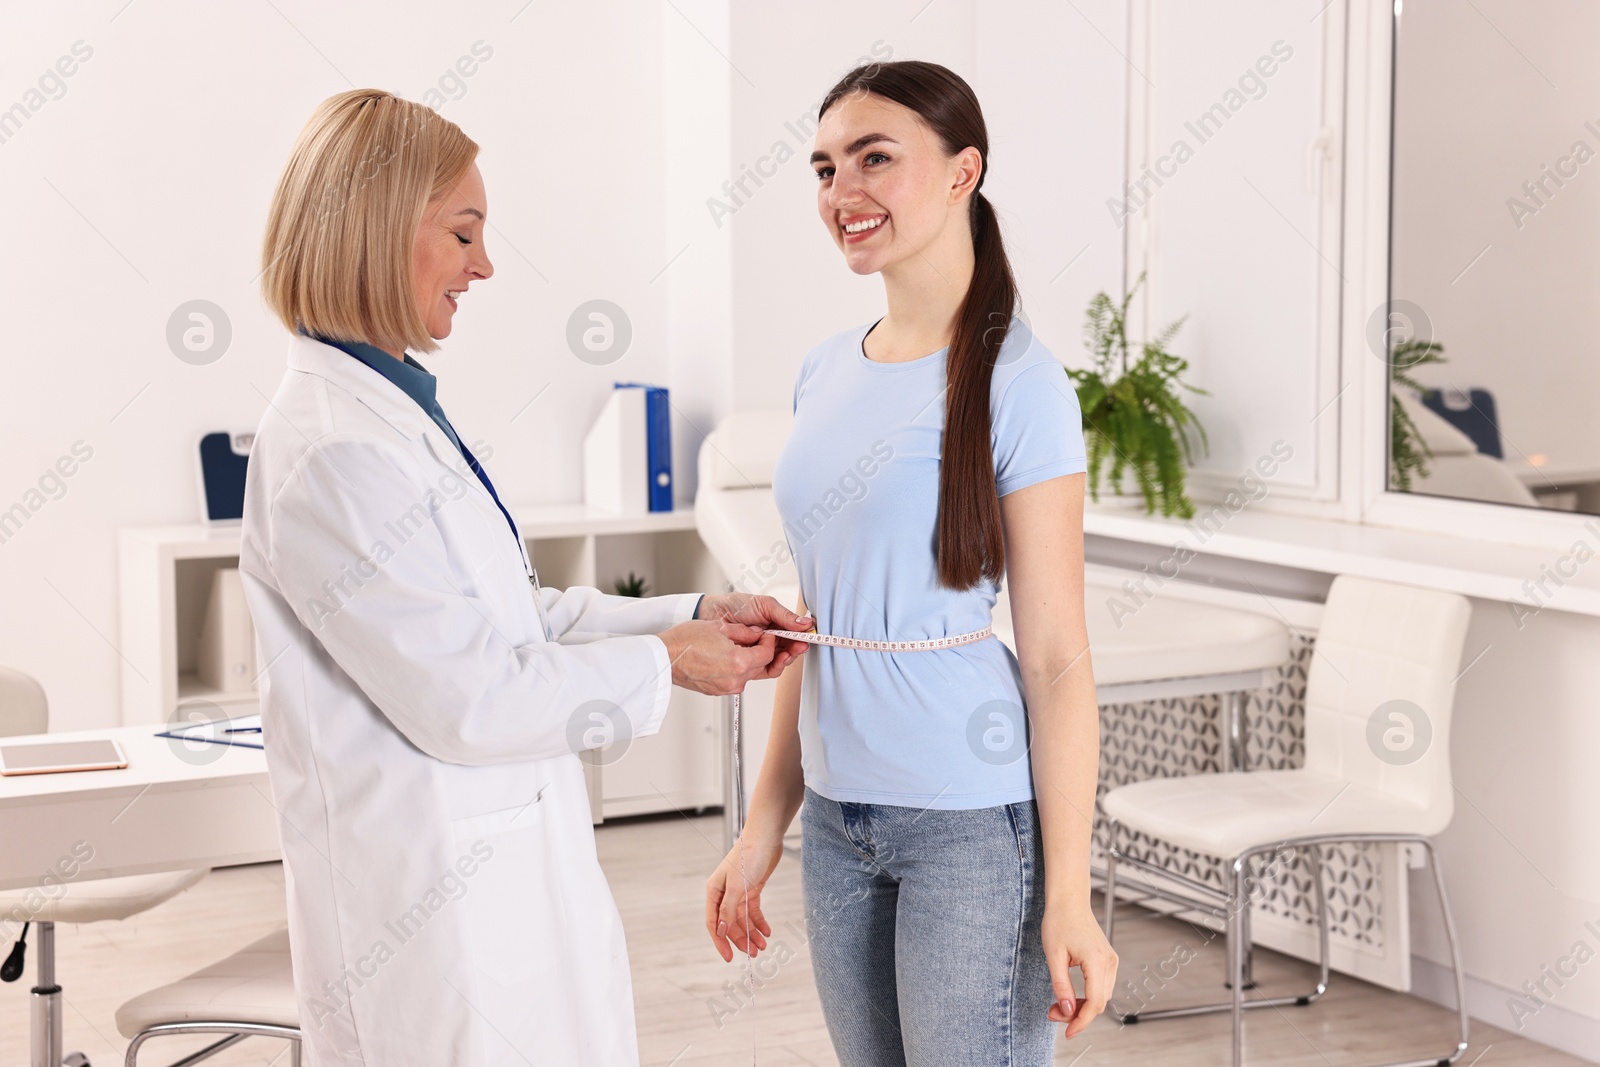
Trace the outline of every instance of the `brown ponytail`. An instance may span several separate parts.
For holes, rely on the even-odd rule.
[[[1017,290],[993,207],[980,191],[990,158],[986,127],[976,96],[965,80],[941,65],[919,61],[865,64],[849,72],[828,92],[819,109],[819,118],[842,97],[853,92],[869,92],[911,109],[935,132],[948,156],[971,146],[977,150],[984,166],[968,205],[975,260],[974,274],[958,315],[947,358],[946,420],[943,438],[936,545],[939,582],[950,589],[969,589],[985,577],[998,583],[1004,571],[1004,542],[992,454],[990,396],[992,373],[1016,306]]]

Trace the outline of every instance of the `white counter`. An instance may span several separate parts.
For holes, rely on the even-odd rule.
[[[1207,528],[1199,525],[1209,506],[1199,504],[1196,520],[1187,521],[1146,515],[1141,507],[1086,503],[1084,525],[1086,535],[1169,548],[1179,545],[1208,556],[1262,563],[1334,575],[1343,573],[1452,591],[1475,597],[1600,617],[1600,559],[1581,564],[1571,553],[1418,530],[1409,530],[1245,509],[1229,516],[1225,508]],[[1590,521],[1584,538],[1591,553],[1600,552],[1600,520]],[[1546,596],[1530,584],[1546,577]],[[1571,573],[1561,578],[1557,569]]]

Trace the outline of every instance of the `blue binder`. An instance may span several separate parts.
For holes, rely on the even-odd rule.
[[[674,505],[670,417],[670,408],[667,388],[638,383],[617,382],[614,388],[638,388],[646,391],[646,427],[649,510],[653,512],[672,511]]]
[[[221,431],[204,434],[199,443],[202,495],[206,520],[212,522],[234,522],[242,518],[246,474],[249,450],[253,442],[254,433],[232,434]]]

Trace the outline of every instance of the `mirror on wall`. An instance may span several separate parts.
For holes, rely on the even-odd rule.
[[[1600,514],[1600,66],[1593,62],[1594,43],[1600,40],[1600,4],[1581,0],[1395,0],[1390,301],[1369,322],[1369,345],[1390,364],[1389,487],[1394,491]]]

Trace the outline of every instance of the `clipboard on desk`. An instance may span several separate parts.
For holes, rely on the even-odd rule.
[[[260,713],[195,723],[158,733],[154,736],[169,738],[187,742],[211,743],[259,749],[264,749]]]

